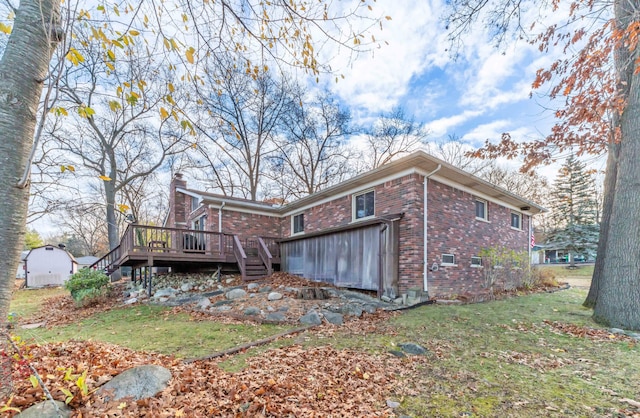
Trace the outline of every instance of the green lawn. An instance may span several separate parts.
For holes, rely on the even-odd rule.
[[[429,350],[428,356],[411,356],[402,360],[406,373],[397,377],[402,386],[392,388],[388,398],[402,402],[396,413],[416,417],[541,417],[602,417],[631,415],[636,410],[620,400],[625,398],[640,401],[640,349],[637,344],[610,338],[605,329],[592,322],[591,311],[580,306],[587,294],[585,289],[571,289],[550,293],[541,293],[487,303],[463,305],[430,305],[408,310],[371,332],[365,333],[358,327],[341,329],[333,333],[311,331],[230,357],[221,364],[227,371],[242,369],[247,356],[263,356],[270,347],[299,343],[306,346],[329,345],[385,356],[405,342],[418,343]],[[135,349],[187,357],[200,356],[282,332],[285,328],[262,325],[224,325],[208,321],[193,321],[185,314],[174,314],[161,307],[138,305],[95,315],[71,325],[49,329],[18,330],[23,337],[44,341],[90,338],[122,345]],[[587,333],[601,331],[598,339],[568,334],[552,323],[559,323]]]

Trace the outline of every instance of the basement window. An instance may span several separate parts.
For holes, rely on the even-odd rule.
[[[451,254],[442,254],[441,257],[442,260],[441,265],[446,266],[455,266],[455,255]]]
[[[471,256],[471,267],[482,267],[482,258],[477,256],[473,256],[472,258]]]

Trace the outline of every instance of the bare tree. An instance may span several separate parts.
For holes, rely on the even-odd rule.
[[[76,65],[69,63],[60,82],[59,114],[49,125],[47,136],[48,143],[56,150],[46,162],[49,166],[73,167],[76,176],[99,181],[101,186],[110,248],[117,246],[119,241],[119,221],[116,214],[130,208],[121,195],[128,186],[151,174],[161,166],[168,155],[184,151],[188,146],[185,142],[186,131],[178,126],[170,113],[176,112],[171,107],[176,99],[167,100],[171,93],[170,80],[153,57],[138,50],[137,45],[130,45],[130,59],[111,69],[100,50],[89,38],[89,29],[77,32],[76,50],[82,51],[84,59]],[[165,79],[164,83],[146,83],[152,79]],[[157,115],[162,115],[163,111],[167,113],[159,122]]]
[[[195,125],[205,140],[200,142],[200,151],[212,172],[216,186],[223,186],[228,182],[233,182],[233,188],[249,199],[256,200],[258,196],[265,158],[276,149],[275,137],[287,107],[287,94],[283,84],[269,73],[251,73],[237,67],[232,58],[216,56],[210,61],[204,87],[199,88],[199,97],[206,112]],[[223,157],[222,161],[212,158],[209,154],[216,155],[216,151]]]
[[[312,98],[299,86],[290,87],[289,110],[284,116],[282,123],[282,134],[279,138],[277,151],[269,157],[271,178],[280,184],[280,189],[285,191],[285,196],[292,196],[298,198],[314,193],[326,187],[339,182],[352,173],[350,150],[346,147],[347,136],[351,133],[349,124],[350,116],[349,111],[341,107],[329,92],[325,91]]]
[[[474,149],[471,145],[462,141],[455,135],[449,135],[447,140],[442,140],[426,143],[425,148],[427,152],[441,159],[446,162],[475,175],[479,175],[488,170],[492,170],[495,166],[494,160],[483,159],[471,156],[468,153]]]
[[[424,126],[415,121],[414,117],[408,117],[402,108],[396,108],[389,113],[381,116],[370,129],[365,129],[368,163],[369,169],[373,169],[385,164],[398,157],[411,152],[415,150],[425,143],[428,133]]]

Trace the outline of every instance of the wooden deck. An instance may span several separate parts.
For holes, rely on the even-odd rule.
[[[110,273],[123,265],[134,268],[149,267],[170,267],[178,271],[192,271],[219,266],[237,268],[246,280],[247,272],[246,267],[253,254],[252,248],[257,248],[256,255],[264,265],[265,272],[272,273],[272,264],[279,264],[279,246],[275,238],[258,238],[241,242],[236,235],[207,231],[181,229],[139,225],[129,225],[122,237],[119,245],[92,266]]]

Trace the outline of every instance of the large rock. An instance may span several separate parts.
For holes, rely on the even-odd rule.
[[[428,350],[421,346],[415,343],[401,343],[399,345],[404,352],[409,354],[418,355],[423,355],[427,354]]]
[[[283,296],[281,293],[277,292],[271,292],[270,294],[269,292],[267,299],[270,301],[274,301],[279,300],[283,298]]]
[[[358,317],[362,316],[363,310],[362,305],[354,303],[350,303],[346,305],[342,308],[343,315],[352,316]]]
[[[174,296],[174,295],[179,292],[175,289],[173,288],[162,288],[164,289],[159,289],[154,293],[153,297],[155,298],[170,297]]]
[[[232,289],[225,294],[225,297],[230,300],[234,300],[241,299],[245,297],[246,297],[247,293],[245,290],[241,289]]]
[[[211,300],[210,302],[209,298],[203,297],[205,298],[200,299],[197,304],[197,307],[201,309],[205,309],[209,307],[211,304]]]
[[[329,311],[324,311],[323,314],[324,318],[330,323],[336,325],[342,325],[343,323],[343,316],[342,314]]]
[[[249,307],[245,309],[244,314],[249,316],[258,315],[262,312],[261,311],[260,308],[256,307]]]
[[[319,325],[323,322],[322,321],[319,315],[316,311],[309,311],[308,313],[299,318],[300,323],[310,325]]]
[[[114,400],[119,400],[123,398],[131,397],[136,400],[152,397],[167,387],[168,382],[172,376],[169,370],[161,366],[155,365],[145,365],[126,370],[112,379],[100,388],[98,392],[101,395],[110,400],[112,395]]]
[[[265,319],[268,321],[275,322],[282,322],[286,320],[284,313],[280,312],[274,312],[268,314]]]
[[[71,410],[64,402],[58,401],[46,401],[34,405],[18,414],[17,417],[24,418],[67,418],[71,416]]]

